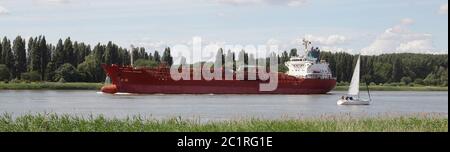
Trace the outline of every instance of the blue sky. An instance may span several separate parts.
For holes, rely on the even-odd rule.
[[[277,44],[285,48],[299,47],[299,40],[306,37],[325,50],[334,51],[343,51],[354,53],[376,54],[398,52],[448,53],[448,0],[442,0],[150,0],[4,0],[0,0],[0,36],[6,36],[12,39],[18,35],[25,37],[41,35],[45,35],[49,42],[55,43],[59,38],[71,37],[72,39],[93,44],[100,42],[104,43],[111,40],[126,48],[132,44],[145,47],[151,50],[182,43],[189,44],[193,37],[198,36],[202,37],[205,43],[253,45],[268,44]]]

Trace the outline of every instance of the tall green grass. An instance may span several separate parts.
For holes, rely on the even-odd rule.
[[[68,115],[47,114],[25,115],[14,118],[9,114],[4,114],[0,119],[0,131],[3,132],[448,132],[448,117],[436,116],[406,116],[363,118],[355,118],[338,116],[303,119],[289,119],[269,120],[253,119],[239,120],[223,121],[201,122],[197,120],[184,120],[180,118],[175,118],[162,120],[152,119],[145,119],[140,116],[137,116],[124,119],[109,119],[102,116],[79,117]]]

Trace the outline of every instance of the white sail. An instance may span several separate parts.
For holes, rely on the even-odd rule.
[[[360,76],[360,57],[359,55],[358,59],[353,75],[352,80],[350,85],[348,94],[354,96],[359,95]]]

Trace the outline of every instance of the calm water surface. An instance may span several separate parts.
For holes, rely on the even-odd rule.
[[[333,114],[345,114],[357,116],[365,115],[370,116],[387,113],[403,114],[430,113],[442,113],[448,116],[448,92],[372,92],[374,104],[370,106],[337,106],[336,102],[339,97],[345,94],[345,92],[335,92],[325,95],[109,95],[97,93],[96,91],[14,91],[4,90],[0,92],[0,112],[3,113],[7,112],[17,116],[23,114],[48,112],[46,113],[72,114],[85,116],[92,115],[103,115],[109,117],[123,118],[129,116],[138,115],[155,118],[166,118],[173,117],[194,118],[204,120],[222,120],[246,118],[254,118],[273,119],[289,117],[302,117],[317,116]]]

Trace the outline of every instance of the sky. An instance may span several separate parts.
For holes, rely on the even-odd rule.
[[[442,0],[150,0],[0,0],[0,35],[13,39],[18,35],[25,37],[45,35],[49,43],[56,43],[58,39],[69,37],[73,40],[94,44],[112,41],[123,47],[136,46],[144,47],[148,50],[159,50],[167,46],[182,44],[192,44],[193,37],[201,37],[204,44],[235,45],[254,45],[275,44],[286,50],[301,47],[300,41],[304,38],[326,51],[369,54],[374,55],[388,53],[400,53],[404,52],[448,54],[448,0]]]

